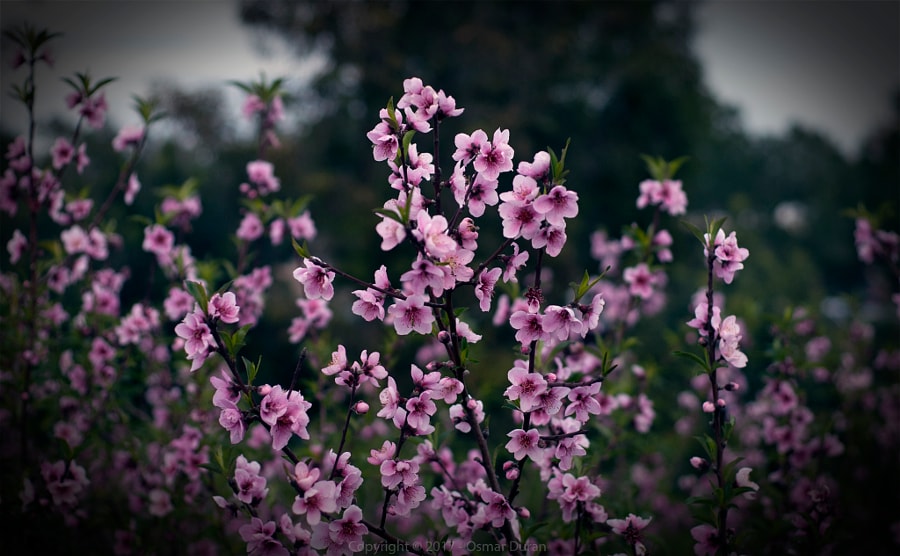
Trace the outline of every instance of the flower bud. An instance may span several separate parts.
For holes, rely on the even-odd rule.
[[[704,471],[708,468],[709,464],[705,459],[700,457],[695,456],[690,458],[690,462],[691,466],[700,471]]]
[[[451,340],[450,334],[447,330],[443,330],[439,332],[437,337],[439,341],[443,344],[449,344]]]
[[[725,408],[727,404],[726,403],[724,399],[719,398],[716,403],[716,405],[720,408]]]
[[[556,373],[550,372],[551,373],[547,373],[546,378],[545,376],[547,382],[554,382],[556,381],[558,377],[557,377]]]
[[[715,407],[713,403],[709,401],[707,401],[702,404],[702,408],[703,412],[707,413],[711,413],[715,411]]]
[[[360,415],[366,414],[369,410],[369,406],[366,402],[362,401],[358,401],[353,407],[354,412]]]
[[[510,480],[514,480],[518,478],[520,473],[518,468],[513,468],[508,470],[507,470],[505,474],[506,479]]]

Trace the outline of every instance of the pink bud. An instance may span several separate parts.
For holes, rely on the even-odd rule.
[[[507,471],[506,471],[505,475],[506,479],[511,480],[515,480],[519,475],[519,471],[517,468],[513,468]]]
[[[690,463],[692,467],[699,470],[705,468],[707,464],[704,459],[696,456],[690,458]]]
[[[475,400],[470,398],[466,403],[468,409],[475,411],[477,407],[477,404]]]
[[[724,408],[726,407],[726,403],[725,400],[720,398],[720,399],[717,400],[716,405],[720,408]]]
[[[516,511],[519,516],[527,520],[530,516],[530,512],[527,508],[523,507],[518,507],[520,508],[516,508]]]
[[[715,408],[714,404],[709,401],[707,401],[702,404],[702,410],[707,413],[711,413],[714,412]]]
[[[269,394],[272,389],[271,385],[266,384],[258,387],[257,386],[257,391],[260,395],[265,396]]]
[[[359,401],[353,406],[353,411],[358,414],[362,415],[367,413],[369,409],[369,405],[363,401]]]
[[[551,372],[546,374],[546,380],[549,382],[554,382],[556,381],[558,377],[557,377],[556,373]]]
[[[450,343],[451,339],[449,332],[445,330],[441,330],[438,334],[437,338],[441,343],[446,344]]]

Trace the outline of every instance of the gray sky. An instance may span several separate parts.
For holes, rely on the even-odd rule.
[[[704,65],[707,82],[720,99],[739,108],[749,132],[777,135],[796,122],[828,133],[846,153],[854,153],[859,141],[875,126],[891,118],[890,93],[900,87],[900,0],[864,1],[730,1],[718,0],[703,4],[698,12],[699,34],[693,44]],[[94,77],[119,76],[119,80],[106,91],[117,124],[132,123],[138,118],[129,114],[131,93],[146,93],[153,80],[174,80],[186,88],[254,78],[263,70],[268,76],[285,75],[301,80],[317,63],[297,60],[277,38],[265,39],[240,25],[236,3],[224,0],[139,1],[37,0],[0,0],[0,24],[4,28],[27,19],[66,34],[57,44],[54,77],[43,85],[57,87],[40,97],[39,109],[62,108],[66,89],[55,77],[87,69]],[[18,118],[5,97],[0,105],[0,117],[9,124]],[[8,89],[8,70],[4,70],[3,90]],[[5,63],[13,53],[2,52]]]

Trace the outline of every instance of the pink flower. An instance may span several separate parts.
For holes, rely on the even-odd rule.
[[[452,156],[453,160],[467,164],[477,157],[481,151],[483,145],[488,144],[487,134],[481,129],[474,131],[471,136],[463,133],[456,134],[454,141],[456,150]]]
[[[286,219],[293,238],[300,240],[313,240],[317,234],[317,230],[315,224],[310,215],[310,211],[306,210],[298,216]]]
[[[386,122],[382,121],[377,124],[372,130],[367,133],[367,138],[373,143],[373,156],[375,161],[393,160],[397,155],[399,148],[399,143],[397,135]]]
[[[509,130],[502,130],[498,128],[494,133],[492,141],[481,143],[479,151],[476,156],[473,164],[475,169],[479,174],[483,174],[486,180],[496,180],[500,173],[511,171],[513,168],[513,162],[514,150],[508,144],[509,134]]]
[[[209,316],[214,319],[217,318],[223,322],[229,324],[238,322],[239,308],[236,304],[236,298],[234,293],[230,292],[226,292],[222,294],[215,293],[209,300],[208,307]]]
[[[268,393],[260,403],[260,417],[262,421],[271,426],[270,432],[273,440],[273,449],[280,450],[286,446],[294,433],[304,439],[309,439],[307,428],[309,421],[307,410],[313,405],[305,400],[299,391],[283,391],[280,385],[275,385]]]
[[[605,522],[611,527],[613,532],[624,537],[626,542],[631,545],[635,545],[641,542],[642,539],[641,534],[650,522],[652,518],[642,518],[630,513],[625,519],[609,519]]]
[[[565,228],[551,225],[541,227],[536,235],[532,239],[532,246],[536,249],[540,249],[544,248],[547,254],[552,257],[558,256],[564,246],[567,239]]]
[[[507,376],[511,384],[505,391],[504,394],[510,401],[519,400],[519,409],[524,412],[529,412],[538,405],[538,397],[548,389],[547,383],[543,376],[538,373],[529,373],[527,367],[527,362],[520,360],[516,360],[514,367],[509,371]]]
[[[74,158],[75,150],[71,143],[64,138],[61,137],[56,139],[51,151],[52,155],[52,164],[55,170],[59,170],[69,163]]]
[[[534,461],[539,461],[542,450],[540,446],[540,438],[538,430],[532,428],[527,431],[520,429],[514,430],[507,434],[511,439],[505,446],[508,451],[513,454],[515,460],[520,460],[527,456]]]
[[[747,357],[739,348],[739,343],[742,337],[740,326],[737,323],[735,315],[731,315],[724,319],[718,329],[719,340],[718,347],[720,355],[730,364],[735,367],[740,368],[745,367],[748,361]]]
[[[392,316],[395,329],[398,334],[403,335],[408,335],[411,331],[415,331],[421,334],[427,334],[431,332],[434,320],[434,316],[430,308],[425,307],[426,299],[420,295],[412,295],[403,300],[398,300],[388,309],[388,313]]]
[[[696,556],[716,556],[720,543],[718,537],[718,531],[713,526],[706,524],[694,526],[691,530],[692,537],[697,541],[694,546],[694,552]]]
[[[401,460],[387,459],[380,464],[381,482],[383,487],[389,489],[396,489],[401,483],[410,484],[414,484],[418,481],[419,463],[414,460]]]
[[[545,151],[539,151],[534,157],[533,162],[529,163],[524,161],[520,162],[517,169],[517,173],[531,178],[539,182],[549,178],[551,159],[549,154]]]
[[[290,553],[273,537],[277,528],[275,521],[270,521],[263,523],[261,519],[257,517],[252,517],[250,523],[240,526],[239,533],[242,539],[247,543],[247,554],[263,556],[289,556]]]
[[[493,297],[495,285],[499,278],[502,271],[500,268],[492,268],[494,269],[482,271],[478,276],[475,288],[475,295],[479,302],[479,308],[484,312],[490,311],[491,299]]]
[[[329,271],[313,262],[308,258],[303,261],[306,268],[299,267],[293,271],[293,277],[303,285],[306,298],[313,299],[321,298],[327,301],[332,299],[334,292],[332,282],[335,275],[334,271]]]
[[[555,185],[549,193],[537,197],[534,202],[534,207],[537,212],[545,218],[547,222],[554,226],[565,228],[565,218],[572,218],[578,214],[578,197],[577,193],[567,190],[563,185]]]
[[[205,321],[205,316],[198,310],[185,316],[181,323],[175,326],[175,333],[184,340],[184,348],[187,354],[187,359],[192,361],[191,372],[195,371],[202,365],[209,353],[214,347],[214,340],[210,330]]]
[[[158,223],[144,228],[144,239],[142,245],[143,250],[154,254],[158,257],[167,257],[171,252],[175,242],[174,234]]]
[[[239,239],[250,242],[254,241],[263,235],[265,229],[259,217],[254,213],[251,212],[246,214],[242,220],[236,233],[236,235]]]
[[[261,466],[257,461],[250,462],[242,454],[237,457],[235,469],[234,479],[237,489],[236,495],[239,500],[247,504],[255,505],[265,498],[268,491],[266,487],[267,480],[260,475]]]
[[[321,522],[315,526],[310,542],[312,547],[318,549],[328,549],[328,554],[349,554],[356,551],[363,546],[362,537],[369,532],[367,528],[362,522],[363,518],[361,509],[355,505],[350,505],[344,512],[341,518],[334,520],[329,523]]]
[[[513,313],[510,318],[510,325],[517,330],[516,336],[516,340],[524,346],[529,346],[532,342],[544,339],[545,333],[542,323],[542,316],[536,313],[532,313],[520,310]]]
[[[514,239],[520,237],[530,240],[538,234],[542,218],[534,208],[533,203],[505,202],[500,205],[498,212],[502,219],[503,231],[503,236],[510,239]]]
[[[568,339],[570,335],[580,333],[582,329],[582,322],[576,317],[572,308],[567,306],[563,307],[555,305],[551,305],[546,308],[542,321],[542,326],[546,335],[556,338],[561,341]]]
[[[27,240],[24,234],[19,229],[15,229],[12,237],[7,244],[7,249],[10,254],[10,263],[15,264],[21,257],[27,246]]]
[[[633,296],[638,297],[645,300],[650,298],[653,294],[653,287],[656,282],[654,275],[650,271],[646,263],[641,263],[636,266],[626,268],[623,273],[623,277],[625,281],[629,286],[629,293]]]
[[[143,139],[145,130],[142,126],[123,126],[112,142],[113,149],[117,152],[121,152],[130,147],[137,147]]]
[[[306,515],[307,523],[312,526],[318,524],[321,520],[321,514],[329,514],[337,510],[336,497],[336,484],[332,481],[323,480],[317,482],[305,491],[302,496],[296,496],[292,508],[293,512],[299,515]]]

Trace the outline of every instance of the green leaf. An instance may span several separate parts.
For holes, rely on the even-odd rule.
[[[667,163],[666,171],[667,179],[673,179],[677,171],[690,157],[683,156],[678,158]]]
[[[403,135],[402,142],[402,152],[408,156],[409,149],[412,139],[417,132],[414,130],[409,130]]]
[[[704,232],[696,226],[689,222],[685,220],[680,220],[681,224],[687,228],[698,240],[702,244],[705,246]]]
[[[304,260],[311,257],[307,247],[307,243],[306,241],[301,245],[297,242],[295,238],[291,238],[292,245],[296,253],[300,256],[301,260]]]
[[[703,368],[707,373],[711,372],[711,367],[707,361],[706,358],[702,358],[696,354],[691,352],[677,350],[672,353],[676,356],[691,360],[695,362]]]
[[[374,213],[383,217],[389,218],[401,223],[403,222],[400,214],[393,210],[382,208],[378,209],[373,209]]]
[[[209,300],[207,292],[203,284],[195,281],[185,280],[185,289],[197,302],[200,306],[201,310],[205,315],[208,311],[208,302]]]

